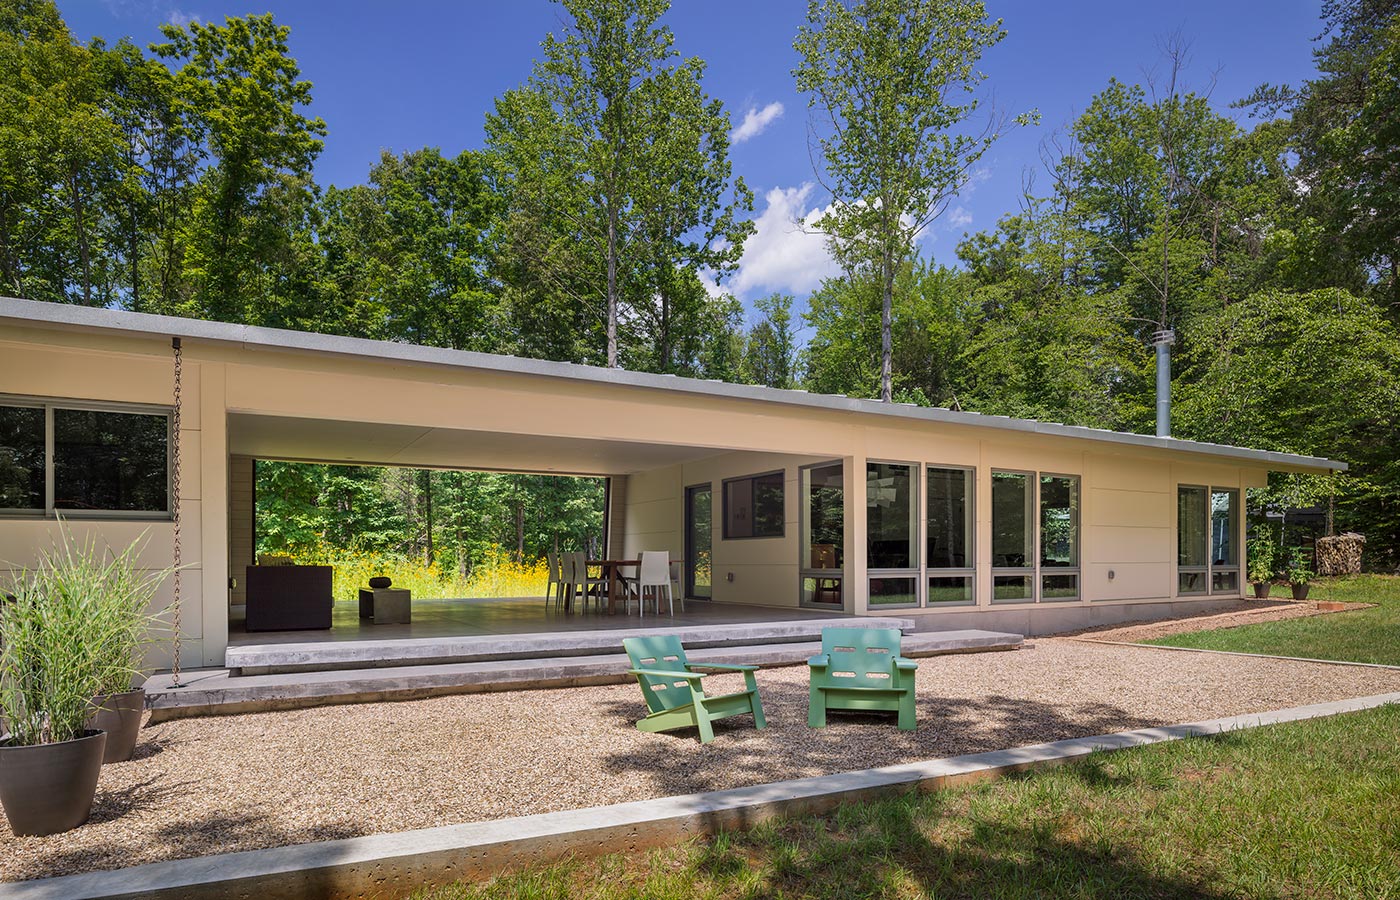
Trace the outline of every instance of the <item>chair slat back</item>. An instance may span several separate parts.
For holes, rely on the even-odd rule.
[[[560,581],[561,571],[558,558],[552,550],[547,550],[547,559],[548,577],[549,583],[556,583]]]
[[[574,569],[574,579],[576,583],[585,584],[588,580],[589,576],[587,564],[587,554],[581,551],[577,551],[572,554]]]
[[[894,661],[900,654],[900,631],[896,629],[875,629],[824,628],[822,632],[822,652],[831,659],[827,674],[830,684],[857,687],[889,688],[893,685]]]
[[[651,636],[624,638],[623,643],[632,668],[668,671],[685,671],[687,663],[685,653],[678,638],[672,635]],[[638,676],[649,711],[654,712],[671,709],[691,703],[692,697],[687,681],[683,679],[666,679],[655,676],[644,675]]]

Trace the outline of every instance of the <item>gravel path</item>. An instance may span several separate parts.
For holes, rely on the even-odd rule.
[[[168,722],[146,729],[135,761],[105,767],[91,823],[63,836],[17,839],[0,825],[0,880],[17,880],[168,859],[417,828],[711,790],[1400,690],[1400,672],[1040,639],[1022,651],[945,656],[922,660],[919,672],[919,729],[898,733],[889,719],[833,716],[830,728],[808,730],[806,667],[766,670],[757,675],[770,727],[758,733],[742,718],[718,725],[716,742],[704,747],[688,734],[647,735],[631,727],[644,710],[636,685],[474,695]],[[716,677],[710,691],[739,683],[728,675]]]

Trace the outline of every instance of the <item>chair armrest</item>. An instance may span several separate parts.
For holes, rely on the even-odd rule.
[[[818,668],[825,668],[829,666],[830,662],[829,655],[823,654],[813,657],[808,660],[809,667]]]
[[[714,669],[739,672],[756,671],[759,667],[755,665],[731,664],[695,663],[689,663],[689,669]]]
[[[703,679],[704,675],[700,673],[693,673],[684,671],[672,670],[628,669],[629,674],[654,677],[683,679],[694,682],[698,682]]]
[[[915,661],[911,659],[903,657],[896,657],[894,661],[896,666],[901,670],[913,670],[917,669],[919,664]]]

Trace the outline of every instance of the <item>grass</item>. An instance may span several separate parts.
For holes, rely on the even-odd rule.
[[[1375,603],[1377,608],[1167,636],[1150,640],[1144,643],[1191,648],[1400,665],[1400,576],[1360,575],[1356,576],[1318,579],[1311,588],[1309,599]],[[1286,595],[1288,586],[1274,586],[1275,594]]]
[[[455,571],[436,565],[427,565],[421,558],[327,547],[296,556],[296,563],[333,566],[332,594],[336,600],[356,601],[358,589],[366,585],[371,576],[388,575],[392,577],[394,586],[410,590],[417,599],[468,598],[540,597],[544,595],[548,577],[547,560],[541,559],[520,563],[498,547],[492,547],[482,562],[474,566],[469,576],[465,578]]]
[[[766,900],[780,898],[890,898],[959,897],[1022,898],[1400,898],[1400,756],[1395,751],[1400,705],[1363,712],[1093,756],[1081,762],[978,785],[840,807],[830,815],[773,822],[644,854],[610,856],[539,867],[476,884],[461,884],[414,894],[415,900],[625,900]]]

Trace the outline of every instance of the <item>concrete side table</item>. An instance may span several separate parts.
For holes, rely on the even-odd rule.
[[[411,592],[406,589],[385,588],[387,589],[359,589],[360,618],[372,620],[372,624],[411,624]]]

